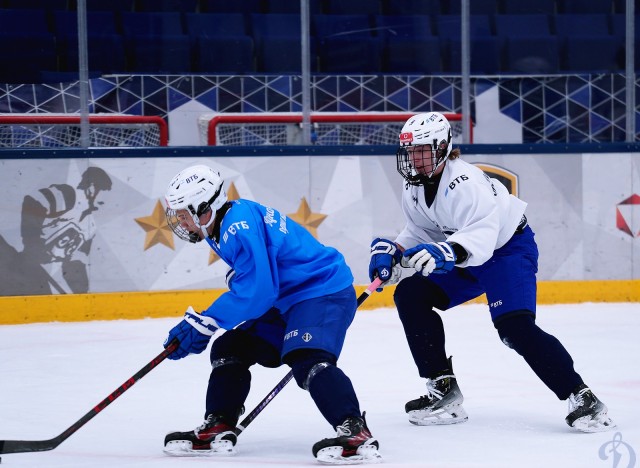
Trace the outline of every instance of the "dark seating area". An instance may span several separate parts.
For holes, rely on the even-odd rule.
[[[296,73],[300,68],[300,1],[293,0],[87,0],[89,68],[93,74],[263,74]],[[599,73],[624,71],[624,2],[606,0],[473,0],[470,4],[471,34],[471,73],[476,75]],[[315,73],[340,74],[460,74],[460,1],[445,0],[309,0],[310,18],[311,71]],[[73,76],[78,71],[77,0],[0,0],[0,56],[5,65],[0,72],[0,83],[44,82],[47,77]],[[636,25],[636,35],[640,37],[640,28]]]

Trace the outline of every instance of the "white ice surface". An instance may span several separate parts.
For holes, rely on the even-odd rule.
[[[636,304],[582,304],[538,307],[538,324],[561,340],[574,358],[576,369],[609,408],[609,413],[618,426],[614,431],[594,434],[577,433],[565,424],[566,402],[558,400],[538,379],[519,356],[500,342],[489,318],[486,306],[472,305],[459,307],[443,314],[447,336],[447,352],[454,356],[454,366],[470,419],[466,423],[448,426],[417,427],[409,424],[403,410],[405,402],[424,393],[424,383],[418,377],[395,309],[358,312],[349,332],[339,364],[352,379],[373,434],[379,439],[386,466],[457,467],[615,467],[610,444],[603,448],[606,459],[601,459],[598,451],[618,433],[623,442],[616,449],[622,458],[617,467],[628,467],[629,449],[640,455],[640,305]],[[335,433],[322,418],[307,393],[291,382],[239,437],[237,456],[209,458],[171,458],[162,453],[163,437],[169,431],[193,429],[201,423],[209,365],[207,352],[178,361],[165,361],[54,450],[46,452],[2,455],[2,467],[242,467],[319,466],[311,454],[311,446],[318,440]],[[64,431],[159,353],[164,337],[178,319],[150,319],[146,320],[0,326],[0,440],[48,440]],[[268,369],[253,367],[253,387],[246,405],[251,410],[285,374],[288,368]]]

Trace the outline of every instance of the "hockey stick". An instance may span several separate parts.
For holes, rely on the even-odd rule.
[[[139,380],[165,360],[179,345],[178,339],[174,339],[162,352],[148,363],[81,418],[59,435],[51,439],[31,441],[23,440],[0,440],[0,454],[33,452],[53,450],[119,397]],[[290,371],[259,404],[238,426],[235,433],[240,434],[284,387],[294,375]],[[377,278],[358,298],[358,307],[382,282]]]
[[[236,427],[235,431],[236,435],[240,435],[246,428],[264,409],[287,384],[293,377],[292,371],[289,371],[280,381],[240,423]],[[357,301],[357,307],[359,307],[383,282],[377,277],[358,298]]]
[[[0,440],[0,454],[32,452],[53,450],[104,409],[148,373],[162,362],[170,354],[177,348],[179,343],[175,338],[167,347],[164,351],[157,356],[114,391],[80,419],[59,435],[49,440],[32,441],[16,440]]]

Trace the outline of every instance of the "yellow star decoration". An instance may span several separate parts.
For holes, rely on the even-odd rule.
[[[240,197],[233,181],[229,186],[227,193],[227,198],[229,201],[238,200]],[[219,260],[220,258],[211,248],[208,262],[208,266]]]
[[[227,199],[230,201],[241,199],[234,183],[232,182],[229,187],[229,189],[227,192]]]
[[[174,250],[173,232],[167,223],[164,208],[160,201],[157,201],[152,214],[149,216],[139,218],[135,218],[135,220],[146,232],[146,236],[144,246],[144,251],[157,244],[162,244]]]
[[[323,222],[327,215],[312,212],[304,196],[303,197],[296,213],[286,215],[290,218],[297,222],[307,229],[313,236],[313,237],[317,239],[317,227]]]

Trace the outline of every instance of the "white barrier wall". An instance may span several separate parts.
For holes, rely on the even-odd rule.
[[[193,163],[207,163],[221,172],[230,198],[250,198],[272,207],[307,226],[322,243],[338,248],[345,256],[359,285],[368,283],[369,244],[375,236],[393,237],[404,227],[399,201],[403,181],[395,169],[395,156],[288,156],[284,157],[154,158],[38,159],[0,160],[0,259],[0,295],[10,295],[223,288],[226,267],[204,243],[191,245],[175,237],[166,224],[161,204],[167,183],[176,172]],[[640,279],[640,154],[608,154],[462,155],[466,159],[503,178],[529,205],[526,213],[538,241],[541,254],[539,280]],[[86,188],[93,185],[103,188],[94,200]]]

